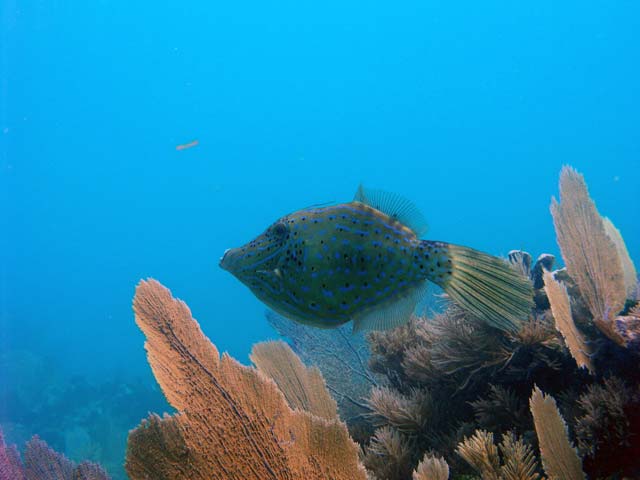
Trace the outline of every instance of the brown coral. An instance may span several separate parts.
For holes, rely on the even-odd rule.
[[[432,398],[429,392],[425,390],[412,390],[409,395],[403,395],[395,391],[385,387],[379,387],[372,390],[369,404],[373,412],[373,417],[379,417],[380,421],[378,425],[388,424],[403,433],[414,434],[421,432],[425,427],[429,418],[433,414],[434,406]]]
[[[492,433],[482,430],[477,430],[474,435],[460,443],[458,449],[458,454],[481,474],[482,480],[537,480],[541,477],[537,472],[538,464],[532,449],[513,433],[504,434],[498,449],[494,443],[494,437]],[[501,464],[500,457],[503,459]]]
[[[375,472],[375,478],[382,480],[399,480],[408,478],[411,474],[412,454],[412,448],[408,440],[396,430],[386,426],[376,430],[370,444],[364,457],[364,463],[368,470]]]
[[[185,304],[173,298],[168,290],[152,279],[138,284],[134,304],[137,324],[147,337],[146,348],[150,365],[168,401],[180,412],[176,415],[162,419],[153,416],[130,434],[127,451],[126,469],[132,479],[176,480],[223,479],[365,479],[365,473],[357,458],[357,447],[349,438],[344,423],[320,418],[305,411],[292,410],[274,382],[253,368],[243,366],[227,355],[220,357],[216,348],[204,335]]]
[[[477,424],[480,428],[487,429],[499,430],[499,426],[506,426],[510,430],[514,429],[520,432],[526,431],[532,428],[530,416],[525,404],[511,388],[506,388],[499,385],[490,385],[490,389],[486,396],[477,399],[468,403],[473,407]]]
[[[457,452],[462,458],[481,474],[483,480],[500,480],[500,462],[498,450],[494,442],[493,434],[482,430],[477,430],[474,435],[466,439],[459,444]]]
[[[552,198],[551,211],[559,245],[570,275],[574,279],[594,318],[594,323],[607,336],[620,345],[624,345],[624,339],[615,331],[614,316],[623,309],[627,293],[624,280],[624,274],[620,257],[616,246],[607,234],[602,219],[589,195],[583,176],[570,167],[563,167],[560,179],[560,203]]]
[[[536,472],[538,464],[532,449],[519,438],[512,433],[503,435],[500,445],[500,449],[503,457],[503,465],[501,468],[502,479],[506,480],[538,480],[540,477]]]
[[[407,380],[402,364],[406,353],[407,349],[419,344],[419,337],[416,333],[419,324],[422,320],[413,316],[412,319],[406,324],[394,329],[386,331],[374,331],[369,334],[369,339],[371,351],[371,356],[369,362],[369,366],[372,371],[378,374],[385,375],[391,385],[397,387]]]

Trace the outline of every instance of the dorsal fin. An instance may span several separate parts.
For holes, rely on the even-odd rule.
[[[365,189],[361,183],[353,200],[363,203],[376,209],[397,220],[409,228],[413,230],[418,237],[422,236],[427,232],[428,228],[426,220],[415,204],[400,195],[375,189]]]

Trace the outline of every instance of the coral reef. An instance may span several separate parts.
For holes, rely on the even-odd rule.
[[[390,331],[351,335],[350,327],[322,330],[291,322],[269,311],[266,318],[286,341],[256,343],[249,357],[255,366],[245,366],[223,354],[205,336],[186,305],[154,280],[140,282],[134,301],[136,321],[146,337],[148,360],[163,394],[143,382],[114,377],[94,383],[82,378],[67,378],[31,352],[1,352],[0,379],[17,388],[1,389],[0,480],[108,480],[104,465],[116,480],[124,479],[122,460],[126,442],[125,468],[132,480],[288,479],[435,480],[453,479],[526,480],[560,479],[567,480],[640,478],[640,312],[638,275],[619,229],[598,211],[582,175],[568,166],[561,171],[559,201],[553,198],[550,210],[565,268],[556,269],[553,254],[532,255],[520,249],[509,252],[509,265],[532,285],[533,299],[530,317],[512,330],[494,328],[444,298],[445,308],[434,314],[413,317],[407,324]],[[176,413],[143,417],[149,411],[163,411]]]
[[[597,211],[582,176],[569,167],[563,168],[560,181],[560,202],[552,200],[551,213],[566,268],[553,271],[555,258],[547,253],[534,258],[522,250],[509,252],[509,264],[532,286],[531,316],[512,330],[494,328],[450,302],[442,312],[416,318],[394,330],[354,336],[345,328],[320,330],[291,322],[269,312],[268,320],[288,342],[266,342],[255,345],[250,357],[256,368],[242,365],[219,351],[204,335],[185,304],[173,298],[169,291],[153,280],[139,283],[134,302],[137,323],[145,335],[149,362],[163,393],[178,413],[161,417],[152,414],[129,434],[125,466],[132,479],[334,479],[407,480],[480,478],[492,480],[523,480],[640,477],[640,370],[640,310],[636,272],[619,231]],[[4,469],[15,468],[16,451],[4,447],[0,454]]]
[[[146,336],[146,348],[150,365],[167,399],[180,413],[162,418],[152,416],[129,435],[125,468],[133,480],[153,478],[157,480],[204,479],[365,479],[365,470],[359,462],[357,445],[349,438],[345,425],[338,420],[326,420],[303,410],[293,410],[274,382],[256,369],[243,366],[226,355],[220,356],[216,348],[204,335],[185,304],[171,297],[170,292],[154,280],[140,282],[137,288],[134,303],[136,322]]]
[[[453,304],[444,312],[428,318],[414,318],[408,325],[388,332],[374,332],[368,337],[371,347],[370,369],[388,379],[384,388],[372,388],[369,400],[370,416],[377,430],[365,450],[365,465],[377,479],[409,479],[409,470],[432,451],[445,458],[454,477],[469,473],[469,465],[484,478],[497,479],[508,478],[519,479],[542,478],[543,473],[535,456],[538,451],[547,475],[551,478],[605,478],[618,475],[640,476],[639,446],[640,430],[638,409],[640,305],[634,305],[636,287],[635,271],[619,231],[600,216],[588,194],[582,175],[567,167],[561,173],[561,202],[552,201],[552,213],[566,268],[552,272],[554,256],[541,254],[535,263],[527,252],[511,251],[508,258],[514,269],[532,282],[535,302],[530,318],[516,333],[490,328]],[[559,409],[552,397],[543,395],[538,387],[558,398]],[[493,435],[503,435],[499,445],[494,444]],[[571,444],[571,436],[578,445],[581,458]]]
[[[554,270],[555,257],[545,253],[535,258],[521,250],[509,252],[509,264],[530,283],[533,299],[530,316],[513,330],[495,328],[444,298],[445,308],[428,316],[413,316],[407,324],[392,330],[356,336],[344,327],[329,331],[307,327],[268,313],[269,321],[286,340],[257,343],[249,355],[255,367],[242,365],[216,348],[203,333],[187,307],[154,279],[140,282],[133,303],[136,321],[145,336],[148,361],[161,389],[176,414],[150,415],[128,434],[125,466],[131,480],[292,479],[431,480],[460,479],[512,480],[640,478],[640,307],[635,269],[619,231],[597,211],[582,176],[567,166],[561,173],[560,202],[552,201],[552,216],[566,268]],[[101,467],[88,463],[74,464],[36,439],[28,443],[23,462],[16,447],[6,447],[0,431],[0,480],[106,479]],[[95,414],[96,402],[86,410],[87,423],[69,421],[59,441],[71,450],[93,452],[92,441],[101,435],[114,438],[116,429],[106,426],[89,431],[90,425],[101,423]],[[90,397],[86,383],[79,382],[57,396],[78,402]],[[32,386],[7,398],[16,405],[38,392],[36,378]],[[41,415],[55,413],[55,402],[41,402]],[[125,395],[114,395],[117,404],[134,400]]]
[[[496,454],[503,459],[511,446],[522,454],[524,447],[534,449],[549,436],[539,432],[542,428],[528,410],[528,399],[535,384],[557,395],[568,419],[570,432],[576,432],[581,453],[587,455],[584,445],[597,445],[583,466],[594,479],[622,472],[638,476],[640,463],[633,459],[634,468],[622,464],[631,457],[625,455],[614,461],[615,449],[633,448],[632,436],[640,434],[638,422],[638,394],[617,387],[618,395],[603,392],[609,381],[598,373],[597,366],[607,362],[608,368],[599,369],[608,374],[614,370],[625,376],[629,382],[637,384],[637,357],[633,351],[622,349],[594,329],[588,329],[589,339],[573,323],[574,335],[583,338],[579,352],[595,374],[578,366],[555,326],[554,316],[548,311],[535,311],[527,324],[514,334],[507,334],[485,326],[452,305],[448,310],[429,319],[415,318],[407,325],[392,331],[371,334],[371,369],[388,377],[388,386],[373,388],[369,400],[372,422],[379,428],[366,449],[365,466],[379,479],[408,479],[410,471],[427,452],[434,451],[446,458],[454,476],[468,472],[467,462],[461,463],[459,443],[478,428],[499,435],[514,434],[512,441],[503,439]],[[528,470],[527,462],[508,463],[495,463],[496,475],[483,474],[483,478],[537,478],[538,469]],[[587,346],[595,341],[608,345],[589,356]],[[526,472],[513,476],[505,476],[504,468]],[[547,472],[552,478],[555,474],[553,466],[547,466]],[[538,405],[538,394],[534,393],[533,405]],[[556,478],[579,478],[575,470],[571,476]],[[543,405],[552,401],[545,399]]]
[[[412,463],[405,470],[377,475],[374,461],[365,463],[379,478],[400,479],[408,478],[406,474],[427,452],[433,450],[446,458],[455,473],[469,471],[455,453],[459,442],[477,428],[491,429],[495,434],[511,431],[532,439],[533,424],[527,410],[527,400],[535,382],[557,391],[568,385],[562,374],[572,372],[574,383],[587,376],[564,351],[549,315],[534,316],[514,334],[497,330],[487,326],[452,305],[448,310],[429,319],[417,318],[407,325],[393,331],[373,333],[370,337],[372,352],[370,368],[389,377],[389,387],[373,389],[369,401],[372,417],[376,426],[395,432],[396,444],[407,445],[408,452],[394,450],[380,451],[379,441],[371,455],[375,459],[386,456],[380,463],[390,464],[401,463],[395,455],[399,451]],[[392,436],[388,431],[384,438]]]
[[[100,466],[94,463],[86,462],[76,464],[68,459],[63,455],[53,450],[42,440],[35,436],[26,444],[23,462],[15,445],[9,447],[5,443],[3,434],[0,429],[0,480],[106,480],[110,478]]]

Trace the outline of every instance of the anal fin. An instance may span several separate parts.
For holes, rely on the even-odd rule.
[[[414,312],[416,307],[423,299],[427,291],[427,282],[423,281],[408,290],[399,297],[395,297],[382,304],[375,307],[353,318],[353,334],[363,331],[389,330],[402,325],[408,322]]]

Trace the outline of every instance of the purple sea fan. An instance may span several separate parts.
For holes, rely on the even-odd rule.
[[[73,463],[64,456],[56,452],[52,449],[42,440],[38,436],[34,436],[27,444],[24,457],[25,471],[28,479],[47,480],[73,480],[73,473],[74,467]]]
[[[19,453],[15,445],[7,446],[5,443],[2,431],[0,429],[0,480],[24,480],[26,479],[21,462]]]
[[[8,447],[5,443],[1,428],[0,431],[0,480],[110,480],[108,475],[99,465],[88,462],[84,462],[78,465],[52,449],[42,440],[38,436],[34,436],[26,445],[23,464],[18,451],[15,445]]]
[[[626,342],[626,347],[640,353],[640,304],[638,304],[630,310],[626,316],[620,316],[616,317],[615,322],[616,330]]]

